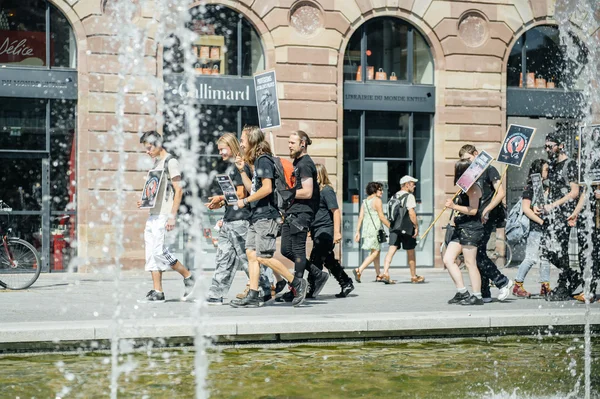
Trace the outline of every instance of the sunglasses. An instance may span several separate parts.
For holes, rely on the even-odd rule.
[[[547,149],[551,149],[557,146],[557,144],[546,144],[544,147]]]

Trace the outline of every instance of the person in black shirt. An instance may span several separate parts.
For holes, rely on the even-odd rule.
[[[477,248],[482,238],[484,230],[479,212],[479,207],[482,190],[476,181],[466,193],[462,192],[454,199],[448,199],[445,204],[445,208],[453,210],[454,231],[443,257],[443,261],[457,289],[455,296],[447,302],[451,304],[472,305],[484,305],[481,294],[481,276],[476,262]],[[464,284],[462,273],[459,267],[456,263],[456,259],[462,252],[465,264],[468,270],[472,288],[474,292],[471,296]],[[455,165],[454,182],[455,184],[472,163],[467,160],[459,160]]]
[[[480,208],[481,221],[484,227],[484,234],[478,245],[477,252],[477,265],[480,271],[482,278],[482,295],[484,302],[492,302],[489,282],[492,280],[494,284],[500,291],[498,295],[498,300],[503,301],[508,298],[513,288],[514,282],[500,272],[495,263],[491,260],[487,254],[487,246],[492,233],[499,227],[503,227],[505,222],[505,213],[504,208],[501,204],[505,196],[505,191],[501,181],[500,175],[495,167],[491,165],[483,172],[478,181],[482,190],[482,194]],[[459,152],[459,158],[468,160],[472,162],[479,153],[473,145],[468,144],[463,146]]]
[[[298,130],[290,135],[288,142],[290,157],[294,160],[295,198],[291,206],[285,211],[285,217],[281,234],[281,251],[284,256],[293,262],[296,278],[303,278],[304,272],[308,268],[310,279],[312,283],[311,290],[313,297],[317,297],[330,276],[309,262],[306,257],[306,240],[320,203],[320,192],[317,180],[317,172],[314,162],[307,153],[307,148],[312,142],[308,135],[303,131]],[[292,295],[291,291],[278,298],[281,301],[289,301]]]
[[[578,226],[578,236],[580,268],[582,275],[585,276],[585,269],[587,264],[590,264],[591,275],[583,279],[584,291],[573,298],[581,302],[586,302],[586,292],[585,288],[587,288],[587,298],[590,303],[596,302],[600,302],[600,294],[597,293],[597,288],[600,281],[600,184],[592,184],[589,190],[584,187],[576,208],[569,220],[569,226],[573,227]],[[589,203],[589,209],[585,206]],[[584,286],[589,283],[588,287]]]
[[[562,135],[555,133],[549,133],[546,138],[545,148],[549,159],[549,172],[548,176],[549,186],[548,204],[535,209],[536,213],[544,215],[548,225],[542,243],[544,257],[552,264],[561,270],[559,276],[557,287],[550,292],[546,299],[552,301],[562,301],[569,300],[574,292],[581,283],[581,277],[578,272],[570,268],[569,255],[569,240],[571,228],[568,224],[568,219],[572,216],[576,206],[575,201],[579,195],[578,175],[576,163],[568,158],[564,148],[565,139]]]
[[[221,305],[230,288],[239,264],[249,277],[248,260],[245,245],[250,216],[250,208],[239,208],[235,206],[226,204],[224,195],[209,197],[209,201],[206,205],[209,209],[214,210],[226,206],[223,218],[219,223],[218,247],[215,261],[216,265],[208,295],[207,304],[212,305]],[[241,155],[240,146],[236,136],[230,133],[226,133],[217,140],[219,153],[224,161],[230,163],[227,173],[231,179],[236,189],[238,198],[242,199],[248,196],[240,173],[233,163],[236,157]],[[268,299],[270,295],[270,284],[265,275],[261,272],[260,281],[261,297]],[[244,173],[249,176],[251,172],[249,166],[244,164]]]
[[[344,270],[339,261],[335,258],[334,251],[335,245],[341,242],[342,237],[341,228],[341,211],[338,204],[335,191],[334,191],[328,176],[325,166],[321,164],[316,164],[318,184],[320,188],[320,201],[319,208],[310,229],[310,234],[313,241],[313,247],[310,257],[310,262],[322,271],[324,265],[329,270],[341,287],[341,292],[335,296],[339,298],[347,297],[349,293],[354,290],[353,281]],[[313,277],[309,275],[309,283],[311,287],[307,295],[308,299],[314,296],[312,292],[314,286]]]
[[[236,166],[240,172],[245,187],[251,194],[246,198],[238,200],[237,207],[241,209],[249,206],[251,211],[250,224],[246,241],[246,252],[248,257],[250,280],[250,288],[246,297],[230,301],[231,307],[258,307],[263,306],[264,302],[259,296],[258,287],[260,272],[259,264],[265,265],[287,280],[294,290],[293,306],[298,306],[302,304],[306,296],[309,283],[304,279],[295,277],[282,263],[272,258],[276,249],[276,240],[280,227],[280,216],[275,204],[274,186],[275,170],[270,145],[265,139],[264,133],[257,127],[247,127],[243,130],[241,143],[244,153],[244,159],[236,157]],[[252,181],[246,173],[245,165],[252,165],[253,169]]]
[[[515,280],[515,285],[513,289],[513,295],[519,297],[529,297],[532,295],[523,288],[524,280],[531,268],[538,263],[540,264],[540,279],[541,284],[540,295],[545,297],[550,291],[550,264],[541,256],[541,243],[545,221],[534,212],[534,208],[543,206],[546,194],[543,185],[543,180],[547,180],[548,174],[548,163],[542,159],[538,159],[533,161],[529,171],[527,185],[524,190],[522,196],[522,211],[530,220],[530,228],[525,253],[525,258],[519,266]],[[536,174],[540,174],[540,181],[536,184],[531,177]]]

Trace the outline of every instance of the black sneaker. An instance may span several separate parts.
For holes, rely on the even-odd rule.
[[[291,290],[287,292],[280,296],[276,297],[275,301],[278,302],[292,302],[295,296],[292,288]]]
[[[223,305],[223,298],[209,298],[206,300],[206,304],[210,306],[218,306]]]
[[[234,299],[229,302],[230,306],[237,308],[243,307],[248,308],[254,308],[263,307],[264,303],[263,299],[259,296],[257,291],[250,290],[247,296],[241,299]]]
[[[298,287],[296,287],[295,292],[296,290],[296,294],[292,302],[292,306],[296,307],[300,306],[304,301],[307,293],[308,287],[308,282],[304,279],[300,279],[300,283]]]
[[[329,273],[326,273],[321,271],[320,275],[314,279],[314,283],[312,291],[312,298],[316,298],[322,290],[324,287],[329,278]]]
[[[457,304],[461,302],[462,300],[469,299],[470,295],[468,291],[464,293],[461,293],[457,292],[453,298],[448,301],[448,304]]]
[[[282,281],[277,282],[275,286],[275,293],[277,294],[281,292],[286,287],[287,283],[285,280],[280,280]]]
[[[461,305],[484,305],[484,302],[482,298],[471,295],[469,298],[461,300],[459,303]]]
[[[184,295],[182,296],[182,300],[184,301],[188,299],[192,294],[196,285],[196,280],[194,275],[193,274],[188,277],[189,278],[184,278],[183,282],[184,284]]]
[[[549,301],[567,301],[572,299],[568,289],[565,287],[559,286],[554,289],[547,295],[546,296],[546,300]]]
[[[154,290],[151,290],[144,299],[140,300],[138,300],[138,303],[164,303],[165,301],[165,296],[163,292],[158,292]]]
[[[340,298],[344,298],[348,296],[354,289],[354,287],[352,283],[350,283],[343,286],[340,293],[336,294],[335,297]]]
[[[265,303],[271,300],[272,299],[272,295],[270,293],[263,296],[263,302]]]

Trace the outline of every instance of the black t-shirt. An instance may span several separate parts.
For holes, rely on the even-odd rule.
[[[494,196],[495,191],[494,184],[500,180],[500,175],[498,171],[495,167],[490,165],[483,173],[478,180],[479,185],[482,190],[482,196],[480,202],[480,213],[489,205],[492,200]]]
[[[570,183],[578,184],[578,174],[576,162],[567,158],[566,160],[559,162],[552,162],[549,166],[548,180],[550,184],[548,203],[551,203],[562,198],[570,192]],[[569,216],[574,210],[576,206],[576,201],[569,201],[558,208],[558,213]]]
[[[481,204],[481,198],[480,200],[480,204],[476,215],[471,216],[461,212],[454,211],[454,223],[456,227],[478,226],[482,226],[481,219],[481,213],[482,209]],[[461,206],[469,206],[470,202],[468,194],[461,191],[461,193],[455,198],[454,203]],[[478,180],[475,184],[482,188]]]
[[[293,203],[286,212],[288,214],[295,214],[306,213],[314,215],[318,210],[320,199],[320,191],[317,176],[317,172],[315,164],[309,155],[305,155],[300,158],[294,160],[293,164],[294,166],[295,187],[297,191],[302,188],[302,178],[313,178],[313,193],[311,199],[295,199]]]
[[[319,207],[314,220],[311,226],[311,231],[316,232],[324,230],[329,232],[333,236],[333,215],[332,210],[339,208],[335,192],[331,186],[325,186],[320,192],[320,200]]]
[[[250,217],[250,209],[247,207],[241,208],[237,208],[237,206],[230,206],[226,206],[226,207],[223,219],[226,223],[227,222],[242,220],[248,220]],[[237,190],[237,186],[243,186],[243,182],[242,177],[240,173],[236,167],[229,167],[228,174]],[[244,169],[247,176],[252,176],[251,171],[248,165],[244,165]]]
[[[531,202],[530,208],[533,209],[534,205],[540,207],[544,204],[537,204],[535,203],[536,199],[534,193],[533,186],[529,183],[524,189],[522,196],[523,201],[524,200],[530,200]],[[540,232],[543,231],[543,226],[532,220],[530,220],[530,230],[532,231],[536,231]]]
[[[280,216],[275,206],[275,202],[274,191],[266,197],[260,200],[251,203],[251,223],[261,219],[276,219]],[[262,186],[262,178],[268,178],[272,180],[273,191],[276,185],[273,180],[274,176],[274,165],[272,161],[265,156],[261,156],[255,161],[254,168],[254,173],[252,179],[252,193],[257,192]]]

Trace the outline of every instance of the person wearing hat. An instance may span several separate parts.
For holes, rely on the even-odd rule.
[[[571,228],[568,221],[574,214],[577,200],[579,196],[578,173],[576,162],[568,157],[564,149],[565,137],[557,133],[551,133],[546,136],[545,147],[549,161],[549,167],[548,178],[549,186],[548,203],[541,208],[536,208],[535,212],[539,215],[544,215],[548,226],[542,242],[544,257],[552,264],[560,269],[558,284],[546,297],[548,301],[562,301],[569,300],[574,292],[582,282],[580,273],[570,268],[569,255],[569,240]]]
[[[415,249],[417,244],[416,239],[418,235],[418,224],[416,212],[416,201],[414,193],[418,180],[411,176],[405,175],[400,180],[400,190],[393,196],[399,202],[398,206],[405,208],[404,217],[398,219],[390,226],[389,245],[389,249],[384,262],[384,272],[381,281],[387,284],[393,283],[389,275],[389,269],[393,258],[398,249],[401,248],[407,251],[407,261],[410,270],[412,283],[422,283],[425,281],[424,277],[416,275],[416,256]],[[388,217],[393,217],[393,215],[388,215]]]

